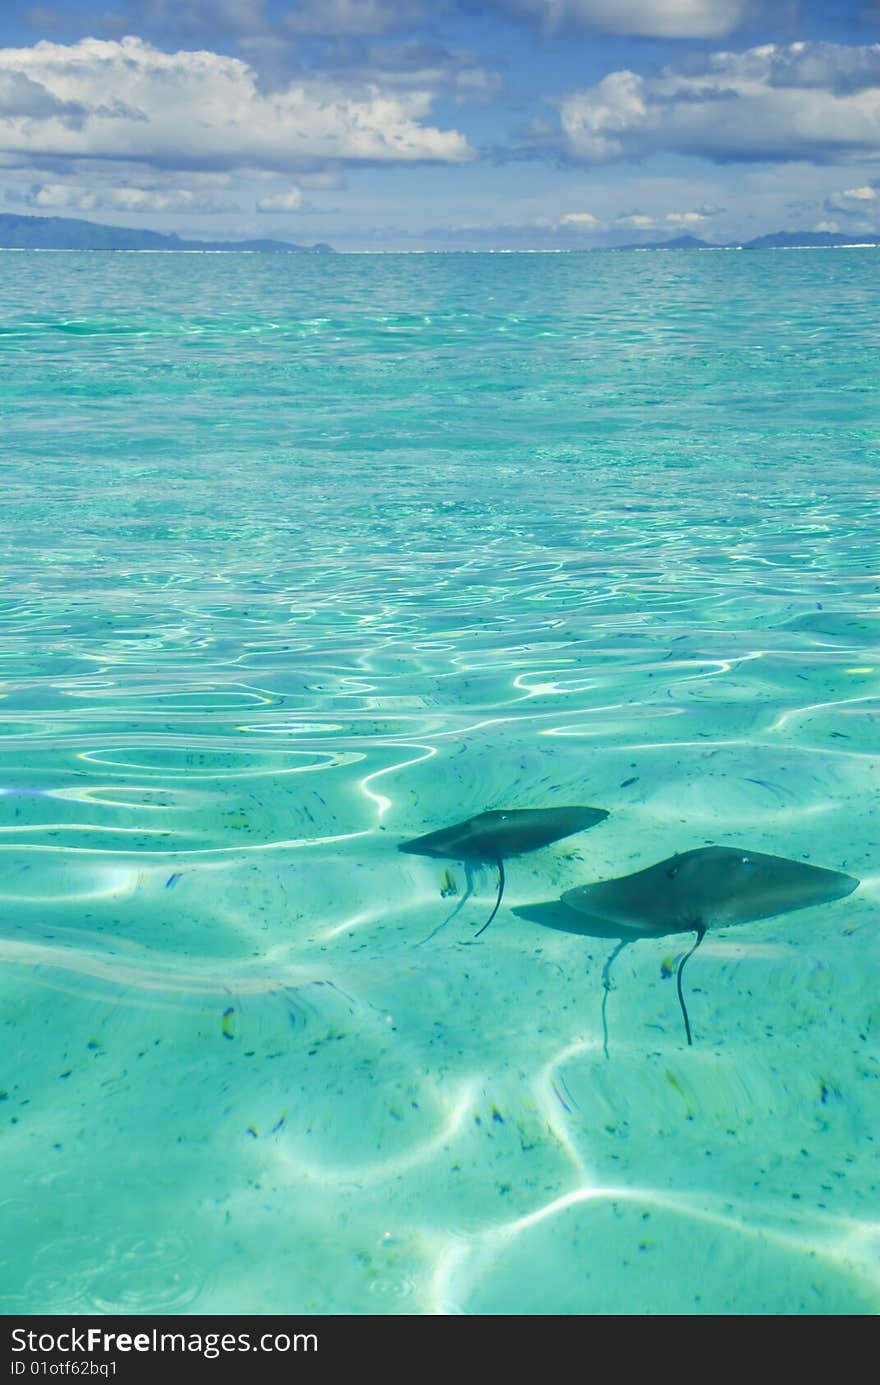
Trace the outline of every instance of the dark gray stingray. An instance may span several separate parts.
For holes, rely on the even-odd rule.
[[[631,875],[568,890],[562,896],[563,906],[588,920],[590,925],[573,931],[593,931],[597,921],[604,935],[619,936],[622,945],[640,936],[660,936],[685,931],[696,931],[696,941],[682,959],[677,970],[677,989],[689,1045],[693,1042],[682,990],[683,966],[702,941],[707,929],[767,918],[843,898],[856,889],[860,882],[847,874],[741,848],[713,846],[687,851]]]
[[[499,884],[495,905],[488,919],[475,936],[480,936],[493,920],[501,904],[505,883],[504,860],[538,849],[597,824],[609,816],[606,810],[582,805],[542,809],[490,810],[469,819],[400,844],[398,848],[402,852],[465,862],[467,871],[467,891],[462,901],[440,928],[455,915],[469,896],[472,887],[471,868],[476,864],[488,864],[498,866]]]

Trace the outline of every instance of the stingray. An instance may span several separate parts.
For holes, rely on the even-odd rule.
[[[500,873],[497,896],[493,911],[474,937],[479,937],[489,926],[501,905],[505,884],[504,860],[541,848],[597,824],[608,816],[607,810],[583,805],[541,809],[507,810],[489,810],[465,821],[399,844],[399,850],[406,853],[465,862],[467,887],[464,897],[450,916],[429,936],[433,936],[458,913],[472,891],[472,869],[474,865],[495,865]]]
[[[567,890],[561,897],[565,907],[619,929],[622,941],[607,963],[605,971],[626,942],[638,936],[660,936],[693,930],[697,937],[677,968],[677,991],[689,1046],[693,1040],[682,988],[682,975],[685,964],[701,944],[707,929],[767,918],[843,898],[856,889],[860,881],[844,873],[746,849],[714,846],[686,851],[631,875]]]
[[[693,1042],[681,985],[682,968],[704,937],[707,928],[760,919],[846,897],[860,882],[848,875],[742,849],[711,847],[685,852],[632,875],[569,890],[561,898],[514,909],[516,915],[546,927],[592,937],[619,940],[603,967],[603,1049],[608,1057],[606,1011],[612,965],[626,945],[641,938],[695,930],[697,940],[678,966],[677,987],[689,1045]]]

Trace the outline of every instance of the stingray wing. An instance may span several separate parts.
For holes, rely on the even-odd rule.
[[[575,888],[564,893],[562,899],[566,907],[642,934],[662,934],[695,928],[741,923],[774,916],[847,896],[858,886],[859,880],[846,874],[742,848],[711,846],[684,852],[628,876]]]
[[[607,810],[585,806],[571,806],[545,809],[491,810],[465,821],[400,844],[398,849],[404,852],[442,858],[493,863],[534,850],[595,825],[608,816]]]

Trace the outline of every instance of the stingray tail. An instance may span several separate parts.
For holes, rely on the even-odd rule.
[[[703,924],[695,924],[697,934],[696,941],[682,959],[679,965],[677,973],[677,993],[683,1017],[688,1046],[692,1046],[693,1042],[689,1019],[682,991],[682,975],[685,964],[700,945],[705,935],[706,929]]]
[[[489,926],[497,913],[502,901],[505,883],[505,876],[503,860],[498,860],[499,881],[498,892],[494,908],[486,922],[478,931],[474,936],[479,937]]]
[[[458,915],[472,894],[474,884],[473,873],[470,863],[465,863],[465,872],[466,888],[464,894],[450,914],[435,927],[430,934],[417,942],[414,946],[420,946],[430,941]]]
[[[609,1057],[609,1040],[607,1020],[607,1007],[608,995],[612,988],[611,979],[611,968],[614,962],[621,952],[629,943],[629,939],[623,938],[609,956],[603,968],[602,976],[603,994],[601,1009],[601,1015],[603,1035],[603,1051],[606,1061]]]

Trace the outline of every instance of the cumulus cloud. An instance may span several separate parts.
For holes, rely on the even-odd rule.
[[[536,22],[547,32],[570,28],[592,28],[615,34],[665,38],[717,38],[731,33],[753,7],[748,0],[493,0],[493,7]],[[463,8],[478,9],[485,7],[485,0],[465,0]]]
[[[263,213],[272,213],[276,212],[287,213],[296,211],[301,207],[303,200],[302,191],[298,188],[292,188],[287,191],[267,196],[258,200],[256,204],[257,211]]]
[[[685,211],[683,212],[677,212],[667,213],[663,219],[666,224],[676,227],[688,227],[692,228],[701,225],[706,219],[706,214],[695,211]]]
[[[617,245],[642,238],[648,233],[655,233],[659,243],[686,232],[699,232],[715,210],[693,210],[652,213],[634,211],[617,214],[597,215],[588,211],[572,211],[553,217],[539,215],[525,221],[496,223],[473,221],[431,228],[421,233],[405,233],[396,228],[394,236],[443,243],[454,243],[472,247],[487,246],[519,246],[525,248],[587,249],[599,245]]]
[[[739,53],[721,52],[695,56],[688,64],[647,77],[626,70],[610,73],[595,86],[568,96],[560,104],[563,152],[573,161],[594,164],[644,156],[661,150],[700,156],[720,162],[739,160],[832,162],[880,154],[880,45],[857,47],[802,42],[784,46],[769,44]]]
[[[825,208],[829,211],[842,212],[847,215],[862,215],[873,212],[880,212],[880,194],[874,185],[864,185],[855,188],[833,193],[826,199]]]
[[[591,212],[575,212],[566,214],[560,219],[559,226],[585,231],[598,230],[602,224]]]
[[[79,103],[60,99],[40,82],[33,80],[22,71],[6,70],[0,65],[0,118],[17,117],[36,119],[54,117],[70,122],[81,119],[85,114],[85,108]]]
[[[215,199],[187,188],[156,189],[133,186],[102,188],[70,183],[45,183],[32,185],[28,190],[6,192],[6,199],[48,214],[92,212],[96,210],[109,210],[126,213],[148,213],[186,212],[204,214],[238,211],[236,204]]]
[[[34,187],[25,192],[6,192],[6,201],[21,204],[51,212],[72,210],[79,211],[91,211],[99,205],[98,195],[89,189],[67,185],[48,184]]]
[[[0,77],[7,100],[6,119],[0,122],[0,153],[61,160],[92,158],[132,161],[173,169],[259,169],[280,173],[337,162],[408,163],[419,161],[460,163],[474,154],[461,133],[424,124],[432,103],[432,91],[413,87],[393,90],[378,83],[343,83],[309,71],[268,93],[261,90],[254,70],[242,60],[208,51],[167,53],[133,36],[120,42],[86,39],[69,46],[42,41],[30,49],[0,49]],[[18,92],[22,105],[13,106]]]
[[[617,228],[644,230],[688,230],[693,231],[701,227],[708,218],[709,213],[695,210],[676,211],[658,215],[643,213],[630,213],[617,216],[614,223]]]
[[[552,230],[560,234],[593,234],[626,230],[660,230],[668,233],[697,230],[707,221],[711,213],[706,211],[689,210],[655,214],[636,211],[601,217],[586,211],[565,213],[554,223],[537,218],[529,229],[540,227]]]
[[[834,221],[834,229],[839,229],[841,220],[848,234],[863,233],[876,234],[880,229],[880,183],[874,184],[869,183],[831,193],[824,199],[823,210],[830,218],[827,225]]]

